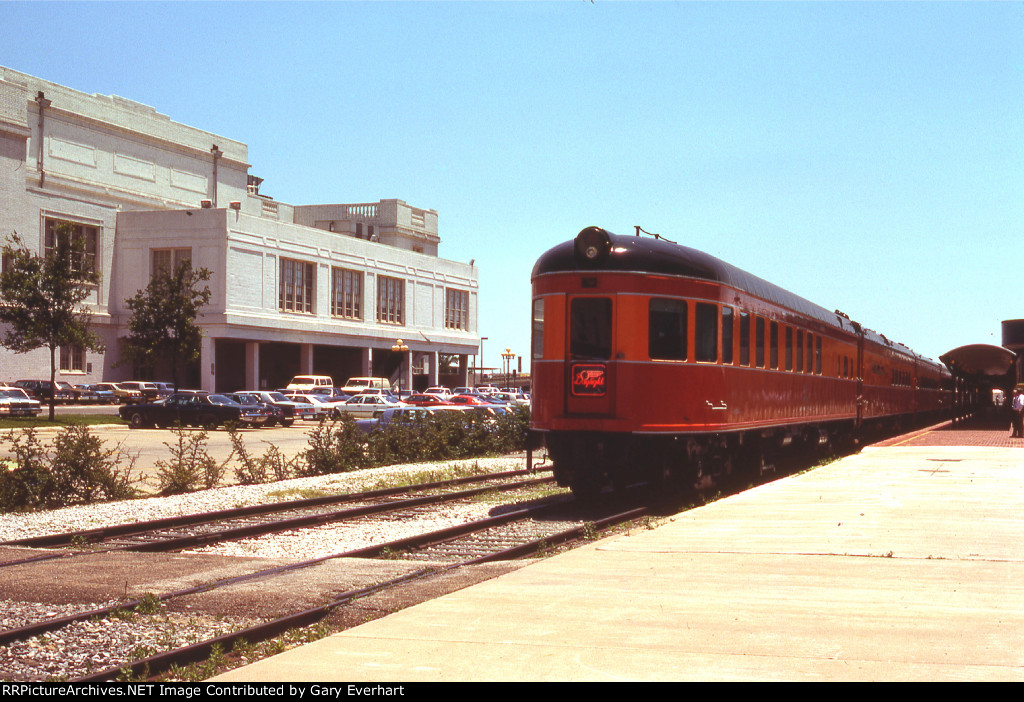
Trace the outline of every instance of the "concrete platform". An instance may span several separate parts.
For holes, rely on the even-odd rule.
[[[823,681],[1024,681],[1024,450],[1015,447],[902,446],[870,448],[834,464],[765,485],[666,520],[654,528],[603,540],[220,676],[219,681],[727,681],[750,680]]]

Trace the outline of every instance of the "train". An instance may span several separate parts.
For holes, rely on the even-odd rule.
[[[531,430],[543,440],[558,483],[585,497],[638,482],[706,487],[735,472],[769,469],[781,453],[802,447],[829,451],[864,440],[865,436],[943,419],[953,411],[955,385],[949,369],[867,328],[837,310],[833,312],[710,255],[638,229],[635,235],[617,235],[598,227],[588,227],[540,256],[532,271],[532,319],[531,342],[532,401]]]

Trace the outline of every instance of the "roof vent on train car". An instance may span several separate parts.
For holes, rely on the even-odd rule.
[[[605,230],[598,227],[589,227],[582,230],[575,239],[575,256],[578,262],[589,265],[598,265],[606,259],[611,249],[611,241],[609,233]]]

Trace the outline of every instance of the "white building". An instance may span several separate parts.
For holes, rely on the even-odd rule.
[[[339,383],[352,376],[387,376],[407,387],[466,382],[468,356],[477,352],[477,270],[470,264],[439,258],[437,213],[391,199],[374,203],[292,206],[259,194],[261,179],[249,175],[247,145],[175,122],[147,106],[115,96],[89,95],[0,66],[0,238],[15,231],[31,248],[46,249],[48,228],[61,221],[71,222],[86,240],[86,256],[102,275],[89,300],[95,327],[108,347],[103,353],[62,348],[59,378],[75,383],[130,379],[139,369],[117,365],[129,312],[123,301],[145,287],[154,268],[189,256],[194,266],[211,269],[212,300],[199,320],[204,332],[201,361],[189,369],[188,384],[214,390],[280,387],[296,374],[331,375]],[[0,348],[0,381],[48,377],[48,353],[16,354]]]

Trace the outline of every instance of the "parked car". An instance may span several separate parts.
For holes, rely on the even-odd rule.
[[[328,376],[306,375],[304,376],[295,376],[287,386],[288,390],[295,392],[305,393],[318,388],[333,388],[334,384],[333,379]]]
[[[21,387],[0,386],[0,416],[38,416],[42,410],[42,403],[29,397]]]
[[[389,379],[382,377],[351,377],[340,390],[348,395],[354,395],[367,390],[374,389],[387,391],[391,391],[391,384]]]
[[[450,404],[446,399],[438,395],[423,393],[416,393],[402,400],[407,404],[417,406],[434,406]]]
[[[449,399],[449,402],[453,404],[464,405],[483,405],[488,404],[488,401],[482,396],[475,394],[462,394],[460,395],[456,395]]]
[[[173,383],[165,382],[154,382],[154,384],[157,388],[160,397],[167,397],[171,395],[176,389]]]
[[[71,402],[78,404],[82,404],[95,402],[96,398],[95,394],[88,390],[80,390],[69,382],[65,381],[56,381],[58,387],[71,395]]]
[[[84,384],[78,384],[73,386],[73,390],[79,402],[97,404],[113,404],[117,402],[112,392],[95,390],[91,386]]]
[[[208,429],[213,429],[228,422],[234,422],[240,425],[259,426],[266,423],[270,416],[266,409],[255,407],[245,407],[223,394],[213,394],[203,391],[178,391],[162,401],[124,406],[119,409],[119,415],[124,419],[128,420],[132,428],[141,428],[155,425],[160,427],[171,426],[177,423],[188,426],[201,426]]]
[[[226,393],[228,397],[245,407],[259,407],[267,412],[267,420],[263,424],[264,427],[271,427],[276,424],[280,424],[283,427],[290,427],[295,421],[294,417],[295,409],[291,411],[291,419],[285,425],[285,410],[277,405],[264,402],[262,397],[255,393],[241,392],[234,392],[230,393]]]
[[[487,396],[491,400],[499,402],[509,406],[518,406],[516,405],[528,406],[530,403],[528,398],[522,398],[513,393],[502,391],[503,392],[493,393]]]
[[[348,401],[338,406],[338,410],[355,418],[372,418],[376,412],[390,407],[403,406],[405,405],[382,394],[372,393],[365,393],[354,396]]]
[[[316,395],[309,393],[286,392],[285,397],[293,401],[303,403],[307,405],[313,409],[314,416],[309,418],[317,421],[335,415],[334,406],[330,403],[326,402]]]
[[[411,422],[427,422],[437,419],[443,412],[454,411],[459,411],[463,409],[458,407],[441,405],[432,407],[406,406],[395,406],[379,409],[374,416],[355,420],[357,427],[364,433],[370,433],[374,431],[386,429],[391,423],[404,421]]]
[[[289,399],[286,395],[276,391],[240,391],[240,392],[257,396],[263,403],[277,407],[282,410],[283,416],[280,421],[283,427],[291,426],[298,419],[316,419],[316,409],[307,402]]]
[[[160,397],[162,393],[156,384],[152,382],[138,381],[125,381],[118,384],[123,388],[140,392],[145,402],[152,402]]]
[[[25,379],[14,382],[14,386],[19,387],[24,390],[29,397],[37,400],[44,404],[49,404],[52,396],[54,404],[71,403],[74,399],[73,393],[48,380]]]
[[[424,392],[424,394],[433,395],[443,398],[451,397],[454,393],[448,388],[444,386],[433,386],[428,388]]]
[[[112,393],[118,403],[125,404],[133,404],[143,402],[144,398],[141,392],[127,388],[122,387],[118,384],[114,383],[100,383],[91,385],[91,389],[98,391],[106,391]]]

